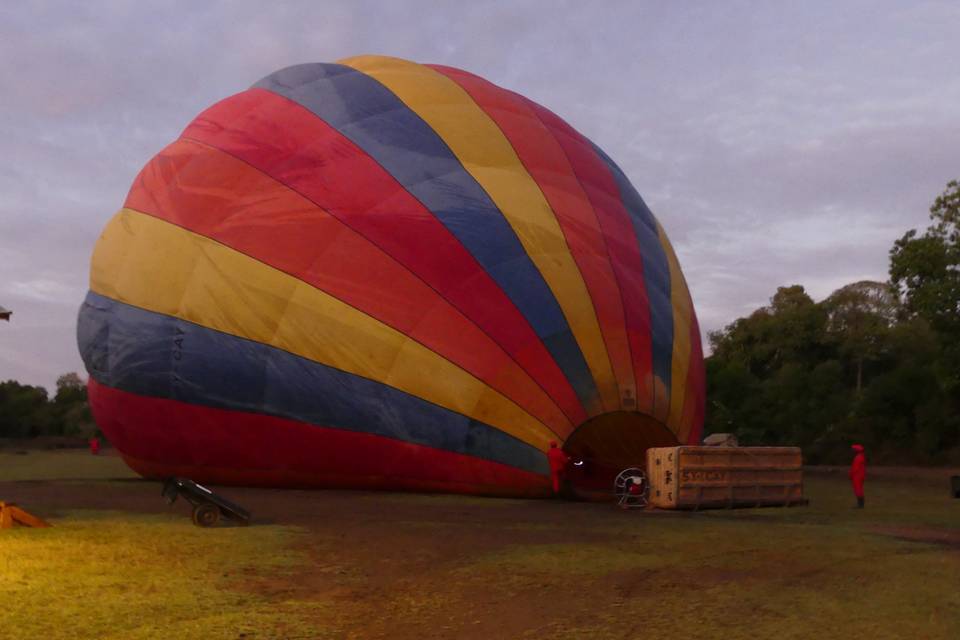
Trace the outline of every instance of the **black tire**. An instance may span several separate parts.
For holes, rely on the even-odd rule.
[[[220,509],[216,505],[209,503],[203,503],[195,506],[192,515],[192,521],[196,526],[205,527],[211,527],[216,525],[220,518]]]

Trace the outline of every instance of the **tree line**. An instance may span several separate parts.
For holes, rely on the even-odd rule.
[[[903,464],[960,464],[960,183],[952,180],[930,208],[931,225],[922,233],[912,229],[895,242],[890,251],[889,278],[886,282],[856,282],[843,287],[817,303],[798,285],[779,287],[766,306],[708,335],[712,353],[706,361],[707,377],[706,433],[733,432],[746,445],[799,445],[810,463],[848,462],[850,443],[864,444],[874,461]]]
[[[84,382],[77,373],[68,373],[59,377],[56,383],[56,392],[51,399],[45,387],[25,385],[13,380],[0,382],[0,438],[30,438],[42,436],[64,436],[87,437],[95,434],[96,430],[87,401],[87,394]]]

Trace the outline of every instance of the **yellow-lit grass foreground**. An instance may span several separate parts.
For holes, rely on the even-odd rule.
[[[236,638],[247,631],[253,637],[311,637],[300,623],[303,613],[323,604],[266,599],[237,586],[238,578],[247,575],[289,576],[303,555],[288,548],[296,533],[292,528],[273,526],[200,530],[180,515],[134,515],[122,513],[77,511],[56,519],[54,528],[40,530],[18,529],[0,532],[0,638],[101,638],[105,639],[176,638]]]

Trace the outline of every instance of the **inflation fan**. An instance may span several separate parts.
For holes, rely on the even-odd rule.
[[[649,488],[645,471],[639,468],[627,468],[619,473],[614,482],[614,492],[619,506],[624,509],[635,508],[645,508],[648,502]]]

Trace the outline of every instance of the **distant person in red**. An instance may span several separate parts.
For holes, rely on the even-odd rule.
[[[855,454],[849,471],[849,475],[857,501],[857,508],[863,508],[865,504],[864,489],[864,485],[866,474],[866,460],[863,446],[859,444],[855,444],[851,447]]]
[[[90,438],[88,442],[91,454],[94,455],[98,455],[100,450],[100,443],[99,438],[94,437]]]
[[[570,460],[569,456],[559,448],[557,441],[551,441],[549,450],[547,454],[551,475],[554,494],[559,495],[561,487],[561,482],[566,478],[566,468]]]

